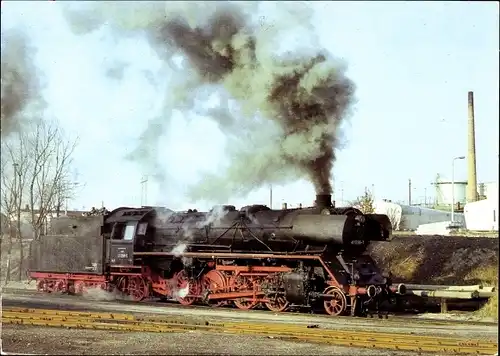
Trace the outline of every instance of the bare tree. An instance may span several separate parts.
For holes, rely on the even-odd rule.
[[[15,232],[13,224],[13,216],[16,210],[16,203],[15,205],[16,197],[16,190],[14,189],[15,185],[12,180],[7,179],[6,170],[8,169],[7,166],[4,152],[2,152],[1,159],[1,183],[2,187],[1,192],[1,199],[0,204],[2,215],[2,219],[6,219],[5,223],[2,221],[2,256],[1,260],[6,262],[5,269],[5,276],[4,282],[7,283],[10,281],[12,254],[12,249],[13,241],[15,238]],[[4,251],[4,232],[8,238],[6,242],[7,247]],[[3,254],[6,250],[6,256]]]
[[[402,214],[398,214],[398,212],[396,208],[390,208],[385,212],[389,219],[393,230],[398,230],[400,229],[400,225]]]
[[[76,140],[67,140],[58,125],[51,121],[38,120],[29,130],[22,131],[2,141],[2,148],[7,154],[2,154],[2,167],[11,165],[14,169],[9,178],[9,170],[2,170],[2,181],[11,181],[16,183],[9,189],[7,184],[7,191],[15,192],[15,209],[17,225],[16,232],[20,250],[19,278],[21,278],[22,265],[24,260],[23,241],[23,235],[21,227],[21,215],[23,211],[29,215],[27,219],[31,227],[34,240],[38,240],[43,233],[50,215],[56,210],[60,210],[62,197],[71,197],[74,187],[70,180],[70,170],[72,163],[72,154],[76,146]],[[10,193],[4,193],[2,198],[7,198]],[[25,203],[26,209],[22,210]]]
[[[351,202],[350,201],[350,205],[357,208],[362,212],[365,214],[369,214],[374,213],[374,200],[372,192],[369,189],[365,188],[365,191],[363,195],[358,197],[357,199]]]
[[[31,214],[31,224],[33,228],[33,239],[37,240],[42,233],[50,213],[60,208],[61,197],[70,195],[74,185],[70,184],[70,170],[72,162],[72,154],[76,145],[76,141],[66,141],[59,127],[49,122],[43,121],[38,124],[36,128],[32,133],[30,138],[31,160],[31,167],[30,178],[28,182],[29,198],[29,207]]]
[[[26,178],[26,168],[28,163],[26,153],[24,149],[25,142],[19,136],[19,140],[14,146],[11,141],[6,139],[2,141],[1,152],[2,150],[1,161],[1,181],[2,185],[1,204],[1,209],[8,221],[8,229],[7,260],[5,281],[6,283],[10,280],[12,255],[13,240],[15,239],[22,245],[22,235],[20,218],[23,200],[24,182]],[[20,258],[23,258],[22,250]]]

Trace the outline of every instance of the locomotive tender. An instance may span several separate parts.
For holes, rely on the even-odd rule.
[[[117,290],[137,301],[152,297],[174,299],[185,305],[200,303],[218,306],[232,303],[241,309],[250,309],[263,304],[271,311],[282,311],[294,307],[323,308],[329,315],[360,314],[384,301],[405,293],[404,285],[391,285],[390,279],[383,277],[372,258],[364,252],[371,241],[389,241],[392,235],[392,228],[387,215],[365,214],[354,208],[334,208],[330,195],[317,195],[316,206],[308,208],[273,210],[263,205],[246,206],[238,210],[232,205],[218,206],[207,212],[196,211],[176,212],[163,208],[146,207],[136,208],[121,207],[110,212],[94,221],[94,230],[84,238],[78,230],[72,238],[63,228],[56,236],[44,236],[34,250],[34,259],[29,274],[37,281],[38,289],[48,292],[82,293],[86,288],[99,287],[109,291]],[[81,229],[65,222],[66,226],[75,230]]]

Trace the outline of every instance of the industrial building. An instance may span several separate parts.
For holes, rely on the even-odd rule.
[[[478,183],[476,168],[475,130],[474,105],[473,91],[468,91],[468,110],[467,155],[452,157],[453,162],[451,176],[451,180],[437,178],[435,184],[435,194],[434,209],[430,209],[416,206],[397,204],[386,201],[374,203],[376,212],[388,215],[395,230],[410,230],[425,231],[425,234],[441,234],[445,230],[449,231],[451,227],[460,227],[476,231],[489,231],[498,230],[498,207],[499,203],[498,194],[498,182]],[[454,160],[463,160],[467,159],[467,181],[454,180]],[[409,190],[411,194],[411,180]],[[411,203],[411,195],[408,199]]]
[[[484,196],[485,199],[474,202],[467,203],[464,208],[465,223],[467,230],[484,231],[489,231],[498,230],[499,226],[498,221],[498,209],[499,205],[498,190],[498,182],[491,182],[483,185],[483,191],[480,190],[479,193]]]
[[[392,225],[395,230],[406,231],[416,231],[421,225],[452,221],[451,220],[451,211],[445,211],[426,208],[415,206],[404,205],[386,201],[376,201],[374,204],[375,213],[386,214],[391,221]],[[454,213],[454,221],[458,224],[464,226],[466,222],[463,213]]]

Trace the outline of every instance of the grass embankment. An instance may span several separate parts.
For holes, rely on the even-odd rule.
[[[485,286],[498,286],[498,254],[499,250],[498,239],[482,237],[432,236],[411,236],[396,237],[390,242],[372,243],[369,252],[383,270],[392,272],[394,282],[421,284],[462,285],[472,285],[479,284]],[[480,316],[497,318],[498,302],[498,293],[479,312]]]
[[[498,267],[489,266],[487,267],[481,267],[474,270],[470,273],[467,277],[473,280],[480,280],[483,282],[481,284],[485,286],[495,286],[495,295],[488,300],[488,301],[477,313],[479,316],[484,317],[493,318],[494,320],[498,320]]]

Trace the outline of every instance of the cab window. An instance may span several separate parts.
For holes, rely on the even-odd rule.
[[[147,223],[141,223],[138,225],[137,234],[138,235],[146,235],[147,227]]]
[[[129,241],[133,240],[137,223],[135,222],[128,222],[126,226],[125,226],[123,238],[125,241]]]

